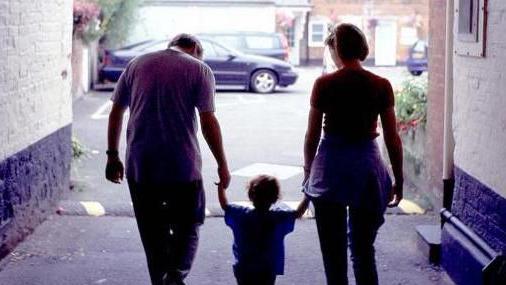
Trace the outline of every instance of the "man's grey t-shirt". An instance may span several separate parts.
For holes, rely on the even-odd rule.
[[[215,83],[212,71],[205,63],[177,50],[168,49],[139,56],[131,62],[121,76],[111,100],[115,103],[129,108],[130,114],[127,130],[127,141],[126,174],[128,179],[139,183],[158,184],[167,184],[177,182],[187,182],[201,179],[201,156],[198,144],[197,133],[196,108],[200,112],[213,112]]]

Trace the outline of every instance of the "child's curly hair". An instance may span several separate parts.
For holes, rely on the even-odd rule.
[[[253,204],[256,209],[263,210],[268,210],[272,204],[274,204],[279,198],[280,192],[280,188],[278,180],[274,177],[269,175],[260,175],[251,179],[247,187],[248,192],[248,196],[250,200]]]

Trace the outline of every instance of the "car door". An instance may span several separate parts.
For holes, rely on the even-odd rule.
[[[214,73],[217,85],[239,85],[244,86],[249,80],[249,74],[247,62],[241,59],[239,55],[213,42],[206,40],[200,40],[204,49],[204,61],[210,66]]]

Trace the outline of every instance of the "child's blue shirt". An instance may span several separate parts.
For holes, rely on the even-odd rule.
[[[278,206],[272,207],[268,212],[262,212],[255,209],[236,205],[228,205],[225,211],[225,223],[232,229],[234,237],[233,252],[235,258],[234,271],[244,274],[267,273],[278,275],[284,274],[284,237],[294,230],[294,224],[296,219],[296,215],[295,211],[288,209],[284,209]]]

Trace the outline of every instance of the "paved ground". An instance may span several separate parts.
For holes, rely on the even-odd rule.
[[[149,283],[145,261],[134,219],[122,217],[85,217],[53,216],[42,225],[0,265],[0,284],[11,285],[78,285],[101,284],[144,285]],[[435,223],[434,217],[429,215],[390,215],[380,231],[376,246],[380,284],[389,285],[452,285],[445,273],[427,263],[427,260],[416,247],[414,226],[418,224]],[[209,218],[201,229],[201,241],[196,261],[188,281],[188,285],[223,285],[234,284],[232,269],[231,232],[225,225],[221,218]],[[279,277],[277,285],[317,285],[324,284],[323,270],[314,220],[305,219],[297,222],[295,232],[286,237],[286,269],[285,276]],[[350,270],[350,284],[354,284],[353,275]]]

